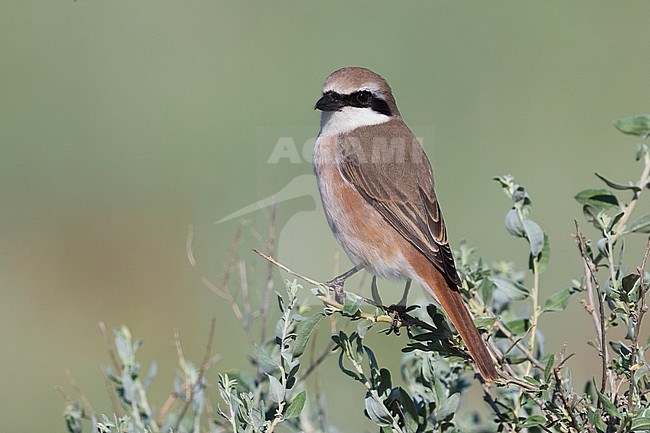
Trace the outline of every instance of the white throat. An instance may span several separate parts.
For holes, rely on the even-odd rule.
[[[388,121],[392,118],[385,115],[374,111],[370,108],[359,108],[346,106],[340,111],[323,112],[321,118],[321,128],[319,136],[333,136],[346,133],[360,127],[380,124]]]

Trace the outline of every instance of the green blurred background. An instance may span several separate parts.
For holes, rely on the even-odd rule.
[[[382,74],[391,83],[404,118],[423,139],[437,175],[437,187],[454,245],[463,237],[490,261],[506,259],[525,267],[527,245],[507,235],[502,223],[509,204],[491,177],[509,172],[528,187],[534,202],[533,217],[551,234],[551,266],[544,276],[542,298],[566,286],[581,270],[572,235],[574,218],[582,215],[572,196],[578,189],[597,185],[595,170],[620,181],[636,178],[640,168],[633,160],[635,140],[616,133],[611,120],[650,110],[649,4],[645,2],[410,2],[407,6],[385,2],[55,1],[5,0],[0,3],[0,415],[4,431],[63,431],[62,400],[53,388],[57,383],[73,393],[64,371],[69,368],[98,411],[110,411],[99,366],[108,362],[97,324],[102,319],[109,328],[125,323],[146,342],[141,350],[143,361],[159,360],[159,373],[152,390],[159,408],[171,386],[176,363],[172,329],[179,328],[187,358],[201,360],[211,316],[217,316],[218,336],[215,347],[222,357],[210,374],[243,365],[248,348],[229,307],[200,282],[201,275],[219,282],[239,218],[214,225],[219,219],[282,190],[286,200],[279,205],[279,256],[288,264],[322,280],[334,275],[336,246],[318,206],[308,155],[319,117],[312,109],[326,75],[343,65],[364,65]],[[571,363],[578,384],[595,374],[594,352],[585,344],[592,327],[575,299],[567,313],[550,315],[542,322],[548,350],[558,350],[565,341],[577,356]],[[360,410],[364,390],[344,379],[329,362],[332,374],[323,385],[332,421],[345,431],[369,429]],[[260,288],[267,268],[249,249],[264,244],[269,218],[268,209],[246,214],[240,257],[248,262],[251,289]],[[381,364],[396,370],[403,341],[377,336]],[[268,161],[281,137],[296,145],[301,157]],[[193,224],[196,270],[187,261],[185,246],[189,224]],[[641,239],[629,253],[640,257]],[[343,382],[346,398],[338,397]]]

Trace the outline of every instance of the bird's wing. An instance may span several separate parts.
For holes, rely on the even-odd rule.
[[[374,208],[408,241],[427,257],[445,277],[452,284],[457,287],[461,284],[456,269],[452,252],[448,242],[444,220],[435,194],[433,178],[430,163],[417,139],[402,121],[392,120],[384,124],[361,128],[345,137],[341,136],[338,143],[342,146],[344,157],[340,164],[341,173]]]

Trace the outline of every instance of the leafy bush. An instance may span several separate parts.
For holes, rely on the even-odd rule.
[[[372,300],[347,292],[343,304],[334,301],[325,285],[294,272],[271,258],[273,241],[269,243],[270,254],[257,253],[269,261],[269,276],[259,307],[254,309],[244,277],[240,286],[244,301],[237,304],[229,283],[234,268],[235,246],[223,285],[213,290],[231,305],[254,347],[249,367],[229,374],[211,374],[213,327],[203,363],[195,366],[184,358],[177,338],[180,369],[169,399],[157,410],[149,401],[147,390],[157,371],[154,364],[145,375],[136,357],[141,340],[134,340],[125,326],[115,330],[113,342],[107,340],[112,366],[105,371],[114,403],[111,417],[96,414],[82,397],[76,401],[66,396],[65,422],[70,433],[79,433],[88,421],[95,432],[271,432],[275,431],[326,432],[346,431],[345,425],[335,426],[324,419],[321,398],[306,387],[308,377],[331,355],[338,356],[340,371],[365,389],[365,415],[383,432],[615,432],[650,431],[650,376],[644,356],[650,341],[641,336],[641,324],[647,309],[645,298],[650,277],[646,270],[648,251],[637,253],[639,266],[629,273],[623,264],[625,237],[650,231],[650,215],[632,218],[643,191],[650,186],[650,151],[645,143],[639,144],[636,159],[644,164],[638,181],[621,184],[596,174],[607,187],[583,190],[574,197],[582,206],[587,221],[597,229],[598,239],[585,238],[577,220],[575,238],[584,269],[567,287],[540,301],[540,287],[550,254],[549,235],[531,218],[532,200],[526,190],[509,175],[495,178],[511,203],[505,219],[507,232],[529,243],[528,270],[520,270],[505,262],[490,264],[463,242],[455,253],[462,282],[462,292],[479,329],[487,335],[489,345],[499,364],[501,381],[485,383],[477,373],[461,342],[433,304],[395,317],[383,306],[373,281]],[[588,342],[595,348],[602,375],[580,390],[573,386],[565,348],[558,353],[544,353],[539,320],[542,315],[563,312],[575,294],[582,295],[581,303],[594,324],[595,340]],[[409,338],[399,370],[381,365],[365,339],[368,329],[383,327],[389,332],[405,328]],[[299,300],[298,293],[305,290],[296,280],[288,281],[284,293],[275,292],[279,314],[274,335],[266,337],[266,323],[272,315],[273,266],[306,282],[325,308],[313,314]],[[353,333],[340,328],[307,366],[303,364],[309,338],[325,316],[340,315],[357,326]],[[486,408],[480,413],[458,416],[458,407],[472,383],[480,383]],[[646,139],[650,134],[650,116],[635,116],[614,122],[619,131]],[[218,403],[213,404],[207,389],[209,380],[217,380]],[[628,331],[622,341],[611,337],[610,330],[617,325]],[[525,286],[527,274],[531,276],[532,287]],[[394,385],[396,375],[400,375],[402,386]],[[245,266],[240,266],[241,276],[245,277]]]

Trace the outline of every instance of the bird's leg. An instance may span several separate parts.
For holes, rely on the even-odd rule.
[[[358,265],[353,268],[329,281],[324,284],[330,289],[330,296],[333,294],[336,301],[343,304],[345,300],[345,294],[343,288],[345,281],[364,267],[362,265]]]
[[[400,307],[405,308],[407,307],[407,300],[409,292],[411,287],[412,281],[412,279],[408,278],[404,289],[403,295],[401,299],[396,306]]]

